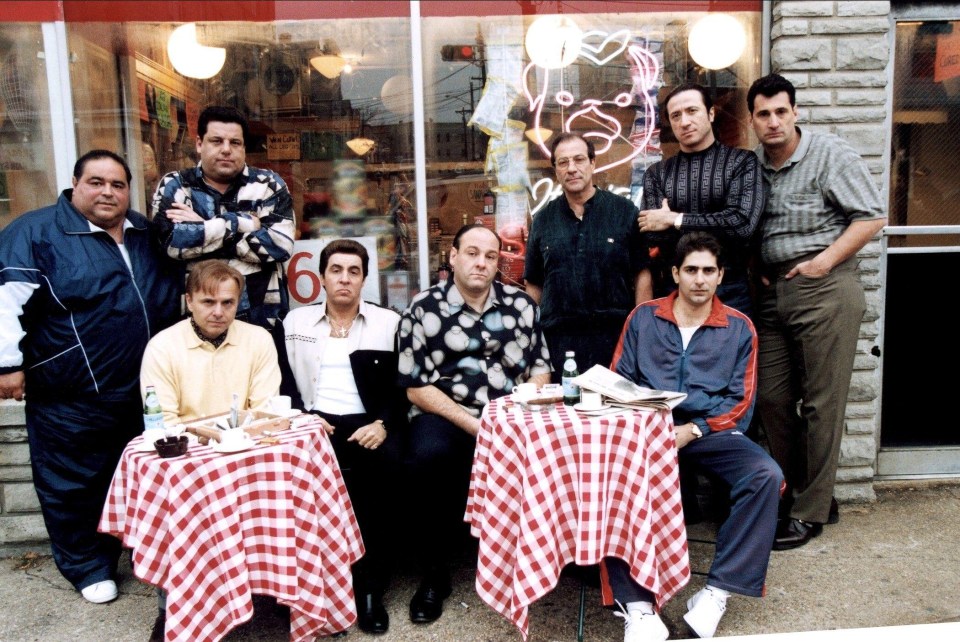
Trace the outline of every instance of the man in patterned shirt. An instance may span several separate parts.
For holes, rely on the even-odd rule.
[[[414,513],[410,522],[424,577],[410,604],[410,617],[414,623],[429,623],[441,617],[444,600],[451,592],[447,563],[462,526],[476,437],[483,407],[489,401],[510,393],[514,385],[527,381],[542,385],[549,382],[551,369],[549,354],[541,332],[538,307],[528,295],[516,288],[495,282],[501,242],[497,235],[480,224],[461,227],[454,238],[449,256],[454,277],[419,294],[402,316],[398,332],[399,370],[398,382],[412,402],[408,456]]]
[[[716,294],[724,303],[748,315],[752,312],[747,273],[750,244],[764,208],[764,185],[757,156],[751,151],[726,146],[716,140],[712,127],[715,115],[712,101],[706,89],[698,84],[688,83],[679,86],[669,93],[664,102],[663,113],[667,114],[672,131],[680,146],[679,154],[650,166],[644,175],[642,208],[638,217],[639,228],[646,234],[651,253],[651,267],[654,297],[663,297],[676,289],[671,272],[676,244],[681,234],[690,231],[708,231],[721,241],[727,262],[723,281]]]
[[[284,316],[289,306],[281,264],[289,258],[293,248],[295,228],[291,196],[283,180],[274,171],[247,166],[245,162],[245,145],[250,136],[245,116],[232,108],[212,106],[203,110],[198,121],[197,151],[201,159],[197,167],[168,173],[161,179],[153,198],[152,212],[164,251],[174,259],[186,261],[188,272],[196,261],[207,259],[222,259],[244,275],[246,285],[237,310],[237,318],[270,329],[277,319]]]

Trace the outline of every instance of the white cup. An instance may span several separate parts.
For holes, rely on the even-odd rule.
[[[220,433],[220,443],[225,446],[238,446],[241,444],[246,442],[249,438],[246,432],[241,428],[236,428],[234,429],[225,430]]]
[[[581,396],[580,408],[584,410],[594,410],[602,408],[603,404],[602,393],[583,390],[582,389]]]
[[[292,407],[291,397],[286,395],[280,395],[269,398],[268,406],[271,412],[279,414],[285,413],[290,411]]]
[[[537,385],[531,382],[519,384],[513,387],[512,391],[513,395],[520,399],[531,399],[537,395]]]
[[[152,445],[157,441],[165,438],[166,434],[165,430],[160,428],[155,428],[143,431],[143,438],[145,443]]]
[[[184,424],[180,423],[170,425],[165,425],[165,435],[168,437],[176,437],[184,433],[186,429]]]

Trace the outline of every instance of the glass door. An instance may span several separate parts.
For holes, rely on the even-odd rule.
[[[952,289],[947,287],[960,259],[960,156],[956,153],[960,139],[960,21],[928,18],[898,22],[896,30],[889,228],[884,230],[885,280],[881,422],[881,449],[878,461],[879,477],[936,477],[960,475],[960,435],[947,402],[956,398],[958,379],[955,368],[960,361],[960,343],[955,341],[947,308]]]

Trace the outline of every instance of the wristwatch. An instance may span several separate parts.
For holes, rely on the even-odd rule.
[[[373,422],[375,423],[379,423],[384,430],[385,431],[387,431],[387,428],[384,421],[381,419],[377,419]]]
[[[675,229],[680,230],[681,228],[682,223],[683,219],[683,213],[679,213],[675,219],[674,224],[673,224]]]

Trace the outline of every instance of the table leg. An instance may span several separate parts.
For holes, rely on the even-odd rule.
[[[586,583],[585,578],[581,577],[580,582],[580,589],[579,612],[578,618],[577,639],[578,642],[583,642],[583,637],[585,614],[586,592]]]

